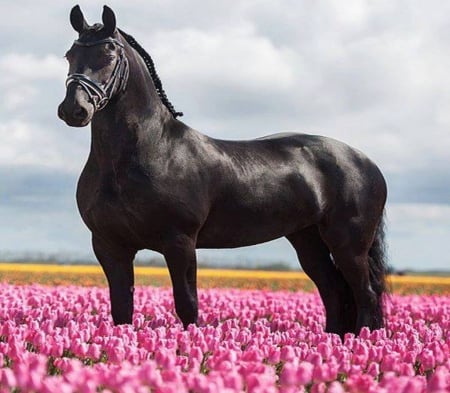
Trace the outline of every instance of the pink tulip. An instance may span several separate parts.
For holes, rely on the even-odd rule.
[[[380,368],[378,363],[372,362],[374,363],[370,363],[367,369],[367,374],[373,377],[374,378],[378,377],[378,376],[380,373]]]
[[[302,385],[305,385],[311,382],[313,377],[314,365],[310,363],[306,362],[301,362],[298,367],[296,374],[298,382]]]
[[[223,377],[224,382],[224,386],[232,391],[241,391],[243,388],[243,379],[241,375],[234,371],[230,370],[230,371],[224,374]]]
[[[279,362],[280,362],[281,356],[281,354],[279,348],[275,347],[270,347],[268,350],[269,354],[268,352],[267,362],[271,364],[275,364]]]
[[[208,392],[293,393],[308,391],[312,393],[339,393],[346,391],[353,393],[442,393],[450,390],[450,344],[448,311],[450,307],[450,296],[392,296],[386,306],[387,328],[371,331],[363,327],[359,336],[347,334],[343,343],[338,336],[323,332],[324,312],[318,293],[253,291],[230,289],[200,290],[200,327],[190,325],[185,332],[175,317],[171,290],[149,287],[136,290],[133,325],[114,326],[110,317],[108,289],[104,288],[21,286],[0,284],[0,393],[17,390],[41,393],[92,393],[101,389],[105,393],[188,392],[204,393]]]
[[[295,358],[295,354],[294,349],[290,346],[283,346],[285,347],[281,348],[280,355],[280,360],[285,362],[293,360]]]
[[[432,393],[442,392],[450,390],[450,370],[442,368],[438,368],[434,374],[430,378],[427,389],[427,392]]]
[[[319,343],[317,346],[317,350],[324,360],[327,360],[331,355],[333,350],[332,346],[328,343]]]
[[[15,374],[12,369],[7,368],[3,368],[1,369],[0,370],[0,386],[8,387],[9,388],[13,388],[17,386],[17,380]]]
[[[327,393],[344,393],[345,391],[343,387],[340,382],[334,381],[328,386]]]
[[[301,383],[299,380],[297,373],[297,367],[296,365],[291,363],[286,363],[288,364],[285,364],[282,370],[280,377],[280,383],[283,385],[296,385],[297,383]]]
[[[431,350],[424,350],[419,356],[423,370],[429,370],[433,369],[436,365],[436,362],[434,354]]]

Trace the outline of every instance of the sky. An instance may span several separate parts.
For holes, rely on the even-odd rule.
[[[181,120],[203,133],[223,139],[247,139],[283,131],[295,131],[329,136],[343,141],[363,151],[378,164],[388,181],[387,234],[390,263],[395,269],[450,269],[450,18],[450,2],[434,0],[364,1],[307,0],[297,1],[242,0],[209,2],[196,0],[114,0],[107,4],[115,10],[118,26],[133,36],[152,56],[168,96],[177,110],[185,113]],[[57,107],[64,96],[67,67],[63,56],[77,35],[69,25],[69,11],[75,3],[64,1],[17,1],[0,1],[0,220],[0,259],[20,255],[63,255],[69,258],[93,259],[89,234],[77,212],[75,201],[76,182],[89,152],[90,128],[68,128],[56,115]],[[260,246],[231,250],[201,250],[198,258],[216,264],[224,262],[237,266],[263,265],[272,262],[284,261],[293,267],[298,266],[294,250],[282,239]],[[103,2],[80,1],[88,23],[100,22]],[[146,253],[144,259],[155,255]]]

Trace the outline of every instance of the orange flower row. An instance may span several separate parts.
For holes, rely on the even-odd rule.
[[[15,284],[27,285],[35,283],[47,285],[71,285],[94,286],[106,286],[107,282],[100,267],[95,265],[56,265],[34,264],[12,264],[0,263],[0,281]],[[309,278],[302,272],[283,272],[215,269],[200,269],[198,275],[198,283],[201,288],[231,288],[296,291],[298,290],[311,291],[316,288]],[[390,276],[388,280],[390,288],[394,293],[405,294],[450,294],[450,277],[408,276]],[[161,286],[166,287],[170,286],[170,278],[166,268],[150,267],[135,267],[136,285],[149,286]]]

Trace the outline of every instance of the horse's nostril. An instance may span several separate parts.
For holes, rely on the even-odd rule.
[[[77,107],[73,112],[73,117],[79,119],[85,119],[87,115],[87,110],[82,107]]]

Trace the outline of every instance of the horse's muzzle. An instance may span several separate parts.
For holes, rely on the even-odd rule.
[[[69,104],[66,96],[63,102],[59,105],[58,110],[58,114],[59,118],[66,122],[67,125],[74,127],[83,127],[89,124],[91,120],[94,113],[94,110],[91,104],[87,102],[81,104],[76,101]]]

